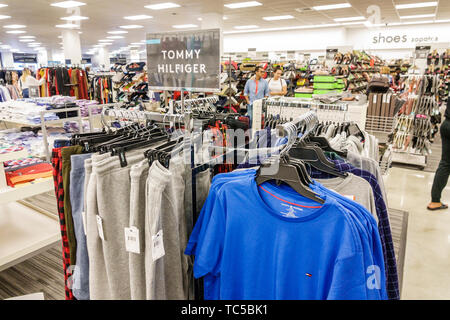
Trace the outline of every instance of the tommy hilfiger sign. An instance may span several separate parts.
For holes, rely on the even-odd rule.
[[[186,90],[202,92],[212,92],[220,90],[220,29],[218,29],[185,32],[147,34],[147,49],[149,88],[151,90]]]

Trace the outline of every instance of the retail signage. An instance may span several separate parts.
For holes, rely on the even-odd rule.
[[[220,88],[220,29],[212,29],[208,30],[191,31],[172,33],[161,33],[147,34],[147,61],[149,84],[149,90],[181,90],[203,92],[218,92]]]
[[[13,53],[13,57],[14,63],[37,63],[37,54],[25,53]]]
[[[110,58],[110,64],[127,64],[127,58],[125,57],[113,57],[115,58]]]
[[[326,49],[326,60],[334,60],[335,56],[338,52],[338,49]]]
[[[71,65],[72,61],[71,63],[71,59],[65,59],[65,64],[67,65]]]
[[[415,58],[418,59],[427,59],[427,57],[431,49],[431,46],[416,46],[415,51]]]
[[[81,60],[81,64],[91,64],[91,58],[84,58]]]
[[[296,54],[295,50],[293,51],[287,51],[287,59],[292,60],[296,59],[295,58],[295,54]]]

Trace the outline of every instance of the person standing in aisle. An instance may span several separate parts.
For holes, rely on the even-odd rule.
[[[29,68],[25,68],[24,67],[22,76],[20,77],[19,84],[20,88],[22,92],[22,97],[25,98],[29,98],[30,96],[30,88],[33,87],[38,87],[45,83],[46,78],[44,77],[39,80],[36,79],[32,76],[31,71]]]
[[[255,70],[255,76],[249,79],[246,83],[244,91],[244,95],[247,102],[247,112],[249,116],[250,120],[250,127],[252,126],[253,114],[253,103],[257,100],[262,99],[269,96],[269,88],[268,84],[266,80],[262,78],[264,74],[264,70],[261,66],[257,66]]]
[[[285,96],[287,93],[287,85],[285,80],[281,78],[282,74],[282,70],[279,66],[274,69],[274,76],[268,81],[270,96]]]
[[[441,203],[442,190],[446,187],[450,173],[450,105],[447,100],[447,105],[445,113],[445,119],[441,126],[440,130],[442,142],[442,157],[438,168],[435,175],[431,193],[432,195],[432,202],[427,206],[428,210],[433,210],[448,209],[448,205]]]

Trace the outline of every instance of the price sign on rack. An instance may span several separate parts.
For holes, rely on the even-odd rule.
[[[147,58],[149,90],[183,90],[199,92],[220,92],[220,30],[217,29],[195,31],[147,34]]]

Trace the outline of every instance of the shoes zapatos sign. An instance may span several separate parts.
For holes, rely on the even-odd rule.
[[[216,92],[220,91],[220,29],[212,29],[210,30],[204,30],[184,32],[147,34],[147,58],[149,90],[183,90],[201,92]]]

